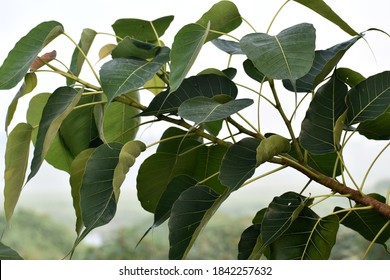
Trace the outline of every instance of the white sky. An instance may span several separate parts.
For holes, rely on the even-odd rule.
[[[35,0],[14,0],[12,1],[3,1],[0,13],[0,64],[4,60],[8,52],[20,37],[24,36],[31,28],[45,20],[56,20],[63,24],[66,32],[77,41],[83,28],[91,28],[100,32],[112,32],[111,26],[118,18],[138,18],[151,20],[168,15],[174,15],[175,19],[163,38],[166,45],[171,46],[174,35],[185,24],[194,22],[217,1],[204,0],[182,1],[172,0],[158,1],[148,0],[138,1],[118,0],[104,1],[100,0],[90,1],[73,0],[61,1]],[[371,27],[380,28],[390,33],[389,0],[326,0],[328,4],[357,31],[361,32]],[[389,51],[390,47],[390,39],[379,33],[371,33],[366,37],[376,58],[376,61],[365,42],[361,39],[346,55],[340,64],[358,71],[367,76],[390,69]],[[275,34],[286,27],[303,22],[313,23],[317,30],[317,49],[323,49],[349,39],[348,35],[332,24],[297,3],[289,3],[277,19],[270,33]],[[236,0],[235,2],[243,16],[260,32],[265,32],[273,16],[285,0]],[[370,162],[385,143],[381,142],[379,146],[359,137],[356,141],[352,141],[350,146],[351,152],[346,158],[351,171],[356,173],[359,181]],[[29,184],[25,195],[43,186],[55,188],[68,191],[67,178],[63,173],[44,165],[41,171]],[[200,61],[194,65],[193,73],[210,67],[225,68],[227,61],[227,56],[218,51],[208,43],[200,55]],[[4,121],[7,108],[18,88],[0,93],[0,173],[3,173],[4,165],[3,161],[6,138],[4,131]],[[69,41],[62,37],[47,47],[47,51],[57,50],[58,58],[68,64],[74,47]],[[370,177],[376,182],[385,179],[390,179],[388,164],[390,157],[389,150],[379,160]],[[284,190],[288,190],[293,173],[285,172],[260,182],[261,186],[283,184]],[[113,42],[110,37],[101,36],[94,45],[91,58],[93,63],[97,62],[97,50],[106,43]],[[36,92],[55,90],[57,85],[51,74],[49,84],[42,80]],[[267,131],[278,132],[278,123],[264,121],[264,126]],[[243,23],[242,28],[233,33],[236,37],[240,37],[252,31]],[[22,122],[26,102],[21,101],[18,117]],[[298,176],[295,183],[298,190],[302,187],[306,179]],[[156,135],[150,130],[144,133],[151,139],[159,138],[161,131]],[[293,94],[281,94],[287,98],[287,102],[293,102]],[[242,60],[234,58],[232,67]],[[5,185],[0,179],[0,189]],[[240,63],[235,66],[240,69]],[[297,122],[301,120],[298,115]],[[62,78],[56,81],[62,82]]]

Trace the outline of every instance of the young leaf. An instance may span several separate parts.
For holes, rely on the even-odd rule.
[[[4,245],[1,241],[0,244],[0,259],[3,260],[23,260],[23,258],[14,250],[8,246]]]
[[[283,30],[278,35],[273,36],[263,33],[255,33],[249,34],[243,37],[240,42],[241,48],[259,71],[269,78],[274,79],[287,79],[294,81],[308,73],[313,63],[315,52],[315,40],[316,36],[314,27],[310,24],[302,23]]]
[[[141,41],[148,42],[154,42],[158,41],[158,38],[162,36],[165,32],[173,20],[175,16],[165,16],[152,21],[148,21],[139,19],[120,19],[115,22],[112,27],[116,35],[121,38],[130,37]]]
[[[185,101],[195,97],[202,96],[212,98],[219,95],[228,95],[232,100],[236,98],[238,90],[235,84],[228,77],[212,74],[207,74],[205,75],[195,76],[185,79],[177,90],[172,93],[166,91],[159,94],[153,99],[146,110],[139,115],[142,116],[146,116],[163,114],[168,113],[176,114],[180,105]]]
[[[4,188],[4,211],[7,222],[9,222],[12,216],[24,184],[25,174],[27,169],[32,129],[31,125],[23,123],[19,123],[12,131],[9,136],[7,142],[5,154],[5,164],[4,179],[5,183]]]
[[[86,59],[87,58],[83,55],[87,55],[94,40],[97,33],[97,32],[91,29],[87,28],[83,30],[83,31],[79,42],[73,53],[69,70],[69,72],[78,77],[81,72],[84,63]],[[67,84],[68,86],[73,84],[75,82],[71,79],[67,77]]]
[[[183,192],[173,205],[169,222],[169,240],[170,244],[169,259],[185,259],[200,232],[206,225],[215,212],[227,197],[227,195],[220,195],[216,193],[211,189],[204,185],[199,185],[190,188]]]
[[[134,91],[143,86],[148,81],[153,78],[155,74],[159,71],[164,64],[169,61],[169,49],[166,47],[161,47],[155,58],[150,61],[132,58],[120,58],[114,59],[104,64],[100,70],[100,74],[103,90],[107,96],[109,105],[115,97],[122,95],[131,91]]]
[[[178,115],[185,119],[195,122],[196,125],[201,123],[208,122],[225,119],[226,118],[253,104],[253,100],[249,99],[232,100],[228,102],[222,104],[217,102],[210,98],[206,97],[196,97],[191,99],[187,100],[181,104],[178,110]]]
[[[117,45],[113,44],[108,44],[104,46],[99,50],[99,61],[100,61],[108,56],[112,54],[113,49],[115,49]]]
[[[279,135],[275,134],[261,141],[259,145],[256,150],[256,157],[257,165],[259,165],[265,162],[282,153],[287,153],[289,152],[291,147],[290,142],[289,140]]]
[[[55,21],[47,21],[49,22],[44,22],[38,25],[30,31],[27,35],[23,37],[16,43],[15,47],[11,50],[0,69],[0,89],[10,89],[16,86],[23,78],[33,62],[44,47],[47,45],[58,36],[63,33],[63,26],[59,23]]]
[[[338,26],[343,30],[352,36],[359,35],[354,29],[353,29],[343,20],[322,0],[293,0],[303,5],[332,22]]]
[[[54,140],[63,121],[69,114],[80,100],[82,92],[82,90],[78,91],[69,87],[61,87],[54,91],[52,95],[49,98],[44,108],[39,126],[37,138],[35,145],[34,156],[31,165],[31,171],[29,175],[28,180],[35,176],[47,154],[50,147]]]
[[[260,143],[260,141],[254,138],[245,138],[240,141],[234,144],[229,148],[224,157],[221,165],[219,178],[222,184],[229,188],[230,192],[237,190],[247,179],[251,178],[255,171],[257,165],[256,156],[256,150]]]
[[[326,154],[336,151],[339,143],[335,141],[334,128],[339,117],[345,112],[347,108],[344,100],[348,92],[348,89],[346,85],[337,79],[336,75],[333,75],[331,79],[325,84],[319,88],[308,108],[305,118],[303,121],[299,138],[302,146],[312,154]]]
[[[351,125],[362,122],[375,119],[384,113],[388,108],[390,104],[390,71],[386,71],[372,76],[357,85],[349,91],[346,100],[348,109],[347,114],[346,124]]]
[[[34,72],[42,67],[47,63],[48,63],[56,58],[57,52],[54,50],[51,52],[46,53],[41,56],[37,57],[34,61],[30,66],[30,71],[32,71]]]
[[[214,5],[196,22],[206,28],[210,21],[210,30],[216,31],[220,33],[210,32],[206,38],[206,42],[213,40],[221,36],[221,33],[228,33],[234,30],[242,24],[242,18],[236,6],[233,2],[229,1],[220,1]]]
[[[171,58],[170,89],[170,93],[174,92],[178,89],[188,73],[206,40],[206,38],[209,32],[210,24],[209,24],[204,27],[198,24],[189,24],[180,29],[176,35],[173,44],[172,43]]]

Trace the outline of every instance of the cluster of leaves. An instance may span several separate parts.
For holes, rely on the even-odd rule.
[[[15,45],[0,69],[0,89],[11,89],[24,79],[23,84],[8,109],[6,130],[11,123],[19,98],[33,91],[41,66],[65,77],[67,83],[53,92],[33,95],[27,113],[27,122],[17,124],[9,134],[6,151],[5,190],[5,217],[10,220],[25,181],[29,159],[30,141],[35,145],[27,182],[37,174],[44,160],[55,167],[69,173],[76,219],[77,237],[70,254],[91,231],[110,222],[115,215],[121,186],[138,156],[149,147],[136,137],[142,118],[151,117],[153,122],[163,121],[173,125],[162,133],[156,152],[141,163],[136,180],[138,199],[145,210],[154,213],[153,229],[169,219],[169,259],[185,259],[201,231],[223,202],[252,178],[258,166],[268,163],[280,164],[278,168],[260,177],[291,167],[326,187],[355,201],[356,205],[348,209],[337,208],[327,216],[321,217],[312,210],[313,198],[289,191],[274,198],[268,206],[257,213],[252,225],[244,231],[239,246],[239,259],[258,259],[264,256],[270,259],[328,259],[335,241],[340,223],[350,227],[372,242],[384,245],[390,236],[390,208],[385,198],[377,194],[366,195],[359,186],[357,191],[346,186],[344,178],[343,148],[355,131],[373,140],[389,140],[390,71],[366,78],[351,69],[336,67],[343,55],[365,34],[354,31],[321,0],[312,1],[296,0],[337,25],[351,35],[351,39],[324,50],[315,50],[316,30],[312,24],[302,23],[285,29],[276,35],[254,32],[234,41],[218,38],[238,28],[243,20],[235,4],[229,1],[218,2],[196,22],[184,26],[177,33],[171,48],[163,45],[161,38],[173,20],[173,15],[150,21],[135,19],[120,19],[112,25],[117,42],[103,47],[100,53],[101,58],[111,55],[111,59],[102,65],[97,74],[86,57],[98,32],[90,29],[84,30],[73,54],[70,67],[62,71],[50,62],[56,58],[53,52],[36,58],[44,48],[59,35],[67,36],[62,25],[56,21],[44,22],[35,27]],[[208,69],[195,76],[187,76],[203,45],[210,42],[230,56],[243,54],[247,58],[243,65],[246,75],[263,85],[269,84],[273,101],[258,92],[259,99],[264,98],[276,109],[284,121],[290,135],[264,134],[241,115],[240,111],[252,105],[253,99],[238,98],[238,88],[234,80],[237,69]],[[281,81],[287,91],[313,93],[299,136],[296,136],[280,102],[275,86],[275,81]],[[89,65],[99,85],[94,85],[80,78],[80,73],[85,62]],[[147,107],[140,103],[139,93],[141,89],[148,89],[156,95]],[[244,123],[240,123],[234,118],[236,114]],[[228,135],[222,135],[227,126]]]

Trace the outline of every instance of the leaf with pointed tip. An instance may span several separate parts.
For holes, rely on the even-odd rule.
[[[339,226],[339,220],[336,214],[320,218],[314,211],[307,207],[305,207],[300,213],[297,218],[285,232],[270,245],[270,259],[283,260],[328,260],[332,249],[336,242],[336,238]]]
[[[222,195],[215,193],[210,187],[203,185],[198,185],[190,188],[183,192],[175,202],[172,207],[170,219],[168,224],[169,228],[169,240],[170,244],[169,255],[169,259],[184,259],[187,255],[200,232],[206,225],[215,212],[227,197],[227,195]]]
[[[174,39],[170,56],[171,56],[170,90],[170,93],[174,92],[178,89],[188,73],[205,42],[207,36],[209,32],[210,24],[209,24],[204,27],[198,24],[188,24],[178,31]]]
[[[290,142],[289,140],[279,135],[274,134],[267,138],[261,141],[259,145],[256,150],[256,160],[258,165],[259,165],[265,162],[282,153],[287,153],[289,152],[291,147]]]
[[[241,54],[245,54],[244,53],[241,49],[239,42],[226,40],[217,38],[211,41],[218,49],[219,49],[231,55]]]
[[[47,154],[50,147],[63,121],[70,113],[79,101],[83,92],[82,90],[76,91],[75,89],[68,87],[61,87],[54,91],[49,98],[43,110],[42,117],[39,125],[37,137],[35,145],[34,156],[31,163],[31,171],[29,175],[28,180],[35,176]]]
[[[362,122],[375,119],[384,113],[389,108],[390,102],[390,71],[386,71],[381,73],[371,76],[351,89],[346,97],[346,101],[348,109],[347,114],[346,124],[351,125]]]
[[[7,246],[1,242],[0,243],[0,259],[3,260],[23,260],[23,258],[14,250],[8,246]]]
[[[113,185],[113,189],[116,201],[118,203],[120,192],[120,188],[125,179],[130,167],[134,165],[136,158],[147,148],[143,142],[137,140],[135,141],[130,141],[124,144],[120,152],[118,162],[116,167],[115,167],[112,185]]]
[[[134,38],[141,41],[148,42],[153,42],[158,41],[158,38],[162,36],[168,28],[175,16],[165,16],[152,21],[148,21],[139,19],[126,18],[117,20],[112,26],[113,30],[114,30],[116,35],[121,38],[129,37]]]
[[[210,21],[210,29],[216,31],[221,33],[212,32],[209,33],[206,39],[206,42],[213,40],[223,35],[219,34],[222,33],[228,33],[234,30],[242,24],[242,18],[236,6],[233,2],[229,1],[220,1],[213,5],[196,23],[206,27]]]
[[[252,177],[255,171],[257,165],[256,156],[256,150],[260,143],[260,141],[254,138],[244,138],[230,147],[226,153],[222,161],[220,169],[220,173],[219,178],[222,184],[229,188],[229,191],[232,192],[240,188],[243,183],[247,180]]]
[[[112,54],[113,49],[115,49],[117,45],[113,44],[108,44],[104,46],[99,50],[98,56],[99,54],[99,61],[100,61],[108,56]]]
[[[336,151],[339,144],[336,140],[339,137],[335,137],[334,130],[338,118],[344,113],[347,108],[344,100],[348,92],[348,88],[343,82],[339,81],[336,75],[333,75],[331,79],[325,84],[319,88],[308,108],[306,115],[303,121],[299,138],[302,146],[304,148],[313,154],[326,154]]]
[[[9,53],[0,68],[0,89],[10,89],[16,86],[23,78],[29,69],[31,65],[43,48],[58,36],[63,33],[63,26],[59,23],[55,21],[48,21],[40,24],[35,27],[25,36],[20,39]]]
[[[149,43],[141,41],[135,39],[130,37],[126,37],[121,41],[118,44],[112,51],[112,58],[130,58],[149,59],[155,57],[160,48],[159,46]]]
[[[185,79],[177,90],[172,93],[166,91],[159,94],[153,99],[146,110],[139,115],[142,116],[146,116],[170,113],[175,114],[182,103],[187,100],[195,97],[202,96],[212,98],[219,95],[227,95],[234,99],[236,98],[238,90],[234,82],[233,82],[228,78],[223,76],[212,74],[207,74],[205,75],[195,76]]]
[[[258,70],[270,79],[287,79],[294,81],[302,77],[309,72],[313,64],[315,52],[315,40],[316,36],[314,27],[310,24],[302,23],[283,30],[278,35],[273,36],[263,33],[254,33],[244,36],[240,41],[241,48]]]
[[[69,72],[78,77],[81,72],[82,68],[83,65],[86,59],[85,55],[87,55],[94,40],[97,33],[97,32],[91,29],[87,28],[82,31],[82,32],[80,40],[77,47],[75,49],[73,53],[69,70]],[[71,79],[67,77],[67,84],[68,86],[73,84],[75,82]]]
[[[36,74],[33,72],[31,73],[27,73],[24,78],[24,82],[23,84],[8,107],[6,118],[6,122],[5,126],[6,132],[8,131],[8,127],[10,124],[13,118],[14,114],[16,110],[19,99],[20,98],[29,93],[33,91],[37,84],[37,78]]]
[[[362,135],[369,139],[378,140],[390,140],[390,109],[386,109],[388,110],[383,114],[376,118],[377,119],[367,121],[360,123],[358,127],[357,126],[357,131]]]
[[[353,87],[354,87],[358,84],[366,79],[363,75],[351,69],[347,68],[337,68],[336,70],[336,74],[339,80],[340,80],[352,88]]]
[[[228,102],[222,104],[213,100],[213,99],[206,97],[196,97],[191,99],[187,100],[181,104],[178,110],[178,115],[185,119],[195,122],[196,125],[201,123],[215,121],[224,119],[253,104],[253,100],[249,99],[244,99],[232,100]]]
[[[343,20],[322,0],[293,0],[303,5],[317,13],[330,21],[335,24],[350,35],[354,36],[359,34],[353,29]]]
[[[169,61],[169,48],[165,47],[161,47],[154,58],[150,61],[141,59],[131,58],[118,58],[109,61],[103,65],[100,71],[100,76],[101,78],[103,91],[107,95],[108,101],[107,105],[111,103],[115,97],[122,95],[129,92],[134,91],[143,86],[148,81],[153,78],[155,74],[159,71],[164,64]]]
[[[295,90],[294,87],[290,80],[283,80],[283,83],[286,89],[295,92],[310,92],[314,90],[325,78],[337,64],[348,50],[352,46],[362,37],[357,36],[347,41],[339,44],[325,50],[320,50],[315,52],[315,56],[313,64],[309,72],[305,75],[296,81]]]
[[[19,123],[12,131],[9,136],[7,142],[5,154],[5,164],[4,179],[5,183],[4,188],[4,211],[7,222],[9,222],[12,216],[23,187],[25,178],[25,174],[27,169],[32,129],[31,125],[24,123]]]

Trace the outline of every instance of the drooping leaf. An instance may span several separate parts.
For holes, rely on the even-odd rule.
[[[118,44],[112,51],[112,58],[130,58],[149,59],[155,57],[160,48],[159,46],[149,43],[141,41],[135,39],[130,37],[126,37],[120,42]]]
[[[217,38],[211,41],[217,48],[231,55],[241,54],[245,54],[244,53],[241,49],[239,42],[226,40]]]
[[[152,21],[148,21],[139,19],[120,19],[115,22],[112,26],[114,30],[116,35],[121,38],[129,37],[134,38],[141,41],[149,42],[153,42],[157,41],[159,37],[163,35],[173,20],[175,16],[165,16]]]
[[[390,140],[390,109],[386,109],[388,110],[383,114],[376,118],[377,119],[367,121],[360,123],[358,127],[357,126],[357,131],[362,135],[369,139],[378,140]]]
[[[237,190],[247,179],[251,178],[255,171],[257,165],[256,156],[256,150],[260,143],[260,141],[254,138],[244,138],[230,147],[226,153],[222,161],[219,178],[222,184],[229,188],[230,192]]]
[[[293,84],[288,80],[283,81],[284,86],[289,90],[295,92],[310,92],[314,90],[324,79],[328,75],[341,59],[348,50],[352,46],[362,37],[357,36],[347,41],[339,44],[325,50],[320,50],[315,52],[315,56],[314,61],[312,67],[308,73],[301,78],[296,81],[295,89]]]
[[[173,205],[169,222],[169,240],[170,244],[169,255],[169,259],[184,259],[187,255],[200,232],[206,225],[215,212],[227,197],[225,194],[221,196],[205,185],[199,185],[190,188],[183,192]]]
[[[42,117],[39,125],[37,137],[35,145],[34,156],[31,163],[31,171],[29,175],[28,180],[35,176],[47,154],[50,147],[63,121],[69,114],[80,100],[82,92],[82,90],[78,91],[69,87],[61,87],[54,91],[49,98],[43,110]]]
[[[84,225],[81,212],[80,199],[80,189],[83,182],[84,177],[87,164],[92,154],[96,150],[93,148],[92,148],[81,151],[72,162],[70,172],[70,176],[69,180],[71,188],[71,193],[73,201],[73,205],[75,212],[76,217],[76,221],[75,230],[78,236],[82,230]]]
[[[261,83],[267,81],[267,77],[257,69],[251,60],[248,59],[244,61],[243,65],[245,73],[251,78]]]
[[[7,246],[1,242],[0,243],[0,260],[23,260],[23,258],[14,250],[8,246]]]
[[[234,30],[242,24],[242,18],[236,6],[233,2],[229,1],[220,1],[212,6],[196,23],[206,27],[210,21],[210,30],[218,31],[220,33],[216,33],[211,31],[206,38],[206,42],[213,40],[221,36],[221,33],[228,33]]]
[[[345,84],[338,80],[337,76],[333,75],[331,79],[325,84],[319,88],[310,104],[305,117],[302,123],[301,130],[299,138],[302,146],[312,154],[325,154],[333,152],[337,150],[339,143],[335,141],[340,139],[334,135],[334,130],[338,118],[344,113],[347,108],[344,100],[348,92],[348,88]]]
[[[274,134],[267,138],[261,141],[261,142],[257,148],[256,153],[256,160],[258,165],[259,165],[265,162],[282,153],[287,153],[289,152],[291,147],[290,142],[289,140],[279,135]]]
[[[135,141],[130,141],[124,144],[121,150],[119,155],[119,159],[116,167],[114,171],[113,183],[113,189],[116,201],[118,203],[120,192],[120,188],[125,179],[130,167],[134,165],[136,158],[147,148],[143,142],[137,140]]]
[[[73,53],[69,70],[69,72],[78,77],[81,72],[84,63],[86,59],[85,55],[87,55],[94,40],[97,33],[97,32],[91,29],[87,28],[82,31],[82,32],[80,40],[77,47],[75,49]],[[71,79],[67,78],[67,85],[71,85],[75,82]]]
[[[330,21],[335,24],[350,35],[352,36],[359,35],[359,33],[358,33],[353,29],[343,20],[322,0],[293,0],[303,5],[317,13]]]
[[[180,106],[178,110],[178,115],[185,119],[192,121],[196,124],[224,119],[228,117],[253,104],[253,100],[249,99],[244,99],[232,100],[226,103],[222,103],[217,102],[210,98],[200,96],[184,101]]]
[[[388,108],[390,104],[390,71],[386,71],[381,73],[371,76],[351,89],[346,97],[346,101],[348,109],[347,114],[346,124],[351,125],[362,122],[375,119],[384,113]]]
[[[351,69],[347,68],[337,68],[336,70],[336,74],[339,80],[340,80],[346,84],[351,87],[355,87],[358,84],[366,79],[363,75]]]
[[[9,106],[7,112],[5,127],[7,133],[8,127],[10,124],[13,118],[14,114],[16,110],[19,99],[20,98],[29,93],[33,91],[37,84],[37,77],[35,73],[27,73],[24,78],[24,82],[12,101]]]
[[[260,235],[261,224],[254,224],[249,227],[245,229],[241,236],[238,246],[238,260],[247,260],[250,256],[257,242]]]
[[[344,209],[337,206],[334,210],[337,214],[342,224],[347,227],[357,232],[361,235],[367,240],[372,241],[375,239],[375,243],[381,244],[385,246],[390,237],[390,227],[388,226],[383,230],[379,236],[378,235],[379,233],[388,222],[388,219],[379,213],[372,209],[362,210],[357,209],[362,205],[355,205],[356,210],[346,211],[340,211]],[[371,196],[384,204],[386,200],[384,197],[377,194],[371,194]]]
[[[108,104],[116,97],[132,91],[134,91],[141,87],[148,81],[154,77],[154,76],[165,63],[169,61],[169,49],[166,47],[161,47],[157,53],[155,58],[150,61],[141,59],[131,58],[119,58],[111,60],[103,65],[100,71],[100,75],[102,83],[103,90],[107,96],[108,100]]]
[[[184,80],[180,86],[175,92],[171,93],[167,91],[161,93],[154,98],[144,112],[139,115],[143,116],[158,115],[168,113],[176,113],[180,105],[185,101],[195,97],[202,96],[212,98],[219,95],[227,95],[231,97],[231,99],[235,99],[238,91],[236,85],[229,79],[223,76],[212,74],[208,74],[206,75],[194,76]]]
[[[190,70],[204,43],[209,32],[210,24],[209,24],[204,27],[198,24],[188,24],[179,30],[174,39],[170,56],[171,56],[171,63],[170,70],[171,68],[170,79],[170,93],[174,92],[178,89]]]
[[[12,131],[9,136],[7,142],[5,154],[5,164],[4,179],[5,183],[4,188],[4,211],[7,222],[9,222],[12,216],[24,184],[26,171],[27,169],[29,154],[32,129],[31,125],[24,123],[19,123]]]
[[[308,73],[313,63],[315,52],[315,28],[310,24],[302,23],[283,30],[278,35],[273,36],[263,33],[254,33],[244,36],[240,41],[241,48],[259,71],[269,78],[274,79],[287,79],[294,81]]]
[[[133,117],[138,114],[139,110],[135,109],[135,108],[119,102],[113,102],[106,107],[104,112],[103,119],[103,129],[104,137],[107,142],[116,142],[125,143],[129,141],[134,139],[138,130],[138,126],[140,122],[140,117]],[[133,92],[125,95],[135,100],[139,100],[139,96],[138,92]]]
[[[73,154],[68,148],[64,140],[61,135],[57,133],[54,138],[52,143],[50,146],[45,158],[46,161],[54,167],[58,169],[69,173],[70,171],[71,164],[74,158]],[[26,116],[28,123],[34,128],[32,134],[32,141],[35,146],[37,137],[40,122],[42,118],[42,113],[46,105],[51,94],[47,93],[42,93],[33,97],[30,101]]]
[[[40,24],[35,27],[25,36],[21,38],[10,52],[0,68],[0,89],[10,89],[16,86],[23,78],[33,62],[44,47],[48,44],[63,32],[63,26],[59,23],[55,21],[48,21]]]
[[[284,233],[270,245],[270,259],[285,260],[328,260],[332,249],[336,242],[336,238],[339,226],[339,218],[335,215],[331,215],[321,218],[312,210],[306,206],[299,215],[298,217]]]

